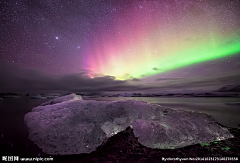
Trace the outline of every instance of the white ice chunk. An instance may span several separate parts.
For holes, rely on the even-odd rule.
[[[82,100],[82,97],[79,95],[77,95],[73,93],[65,96],[59,97],[56,98],[52,96],[50,96],[46,97],[50,99],[54,98],[55,98],[55,99],[44,103],[39,106],[41,106],[50,105],[60,103],[65,101],[69,101]]]
[[[46,153],[55,155],[56,154],[61,154],[63,155],[70,154],[89,153],[93,151],[108,138],[124,130],[129,126],[131,126],[135,135],[138,139],[140,143],[148,147],[165,149],[166,148],[176,148],[198,143],[204,143],[227,138],[233,137],[228,130],[217,125],[212,117],[206,114],[195,112],[171,109],[157,105],[149,104],[146,102],[134,100],[106,101],[80,100],[82,97],[75,94],[71,94],[66,96],[60,97],[32,109],[32,111],[26,114],[24,118],[26,124],[28,128],[29,135],[29,139],[33,141]]]

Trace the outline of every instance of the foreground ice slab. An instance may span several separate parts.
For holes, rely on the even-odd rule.
[[[82,100],[82,97],[73,93],[65,96],[64,96],[56,98],[54,96],[55,99],[44,103],[39,106],[41,106],[50,105],[60,103],[65,101],[69,101]]]
[[[45,153],[52,154],[59,154],[63,155],[70,154],[89,153],[93,151],[108,138],[117,133],[124,130],[129,126],[133,127],[134,134],[138,139],[140,143],[148,147],[164,149],[169,148],[176,148],[198,143],[204,143],[233,137],[228,130],[217,125],[212,117],[206,114],[181,110],[181,111],[168,108],[157,105],[149,104],[143,101],[130,100],[112,101],[114,102],[104,101],[91,101],[81,100],[81,96],[77,96],[75,93],[67,96],[60,97],[36,107],[30,112],[26,114],[24,119],[28,129],[29,135],[29,139],[35,142]]]

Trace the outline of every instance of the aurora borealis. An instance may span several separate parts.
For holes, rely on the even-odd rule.
[[[138,78],[142,76],[154,75],[163,72],[192,64],[222,57],[240,52],[239,34],[240,30],[237,24],[239,16],[235,15],[232,11],[226,9],[226,6],[214,6],[208,1],[174,1],[174,3],[169,3],[169,1],[153,2],[139,2],[130,6],[122,12],[113,15],[112,21],[109,28],[104,27],[101,31],[94,34],[91,48],[87,50],[86,57],[85,68],[91,70],[91,74],[109,75],[114,76],[118,79],[127,79],[131,77]],[[233,5],[230,1],[229,5]],[[219,14],[224,13],[224,15]]]
[[[52,80],[63,81],[62,85],[56,83],[56,87],[60,88],[69,83],[77,87],[82,84],[86,90],[96,85],[106,86],[101,91],[108,86],[113,90],[118,90],[119,84],[124,86],[120,90],[137,89],[147,89],[145,85],[158,88],[163,87],[162,83],[172,83],[172,80],[179,83],[189,83],[182,80],[191,81],[200,80],[199,75],[205,79],[217,75],[227,75],[238,74],[239,64],[240,40],[240,0],[234,0],[133,0],[126,1],[112,0],[95,0],[91,1],[85,0],[41,0],[37,1],[23,0],[16,0],[10,1],[4,0],[0,2],[2,6],[1,13],[1,24],[0,62],[4,63],[0,72],[3,77],[9,76],[8,80],[1,82],[6,84],[15,82],[6,82],[12,80],[16,81],[16,75],[23,84],[32,81],[43,81],[33,86],[46,85],[41,83],[51,81],[49,85],[54,85]],[[31,74],[20,77],[22,73]]]

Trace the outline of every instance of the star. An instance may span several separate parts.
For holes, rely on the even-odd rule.
[[[212,66],[207,71],[213,70],[218,72],[217,60],[222,58],[222,69],[226,70],[230,69],[229,65],[237,67],[238,61],[226,56],[240,52],[239,17],[239,0],[223,1],[225,0],[210,2],[201,0],[194,2],[187,0],[180,1],[176,0],[172,2],[152,1],[117,2],[111,3],[107,1],[70,1],[58,0],[59,3],[54,4],[50,4],[46,1],[31,3],[26,0],[21,2],[17,1],[8,4],[7,0],[3,0],[4,2],[3,13],[0,18],[5,23],[0,23],[1,28],[3,31],[1,35],[0,44],[1,53],[0,60],[17,63],[21,60],[21,66],[29,66],[35,63],[44,71],[56,71],[56,73],[70,73],[75,72],[75,69],[84,69],[105,75],[111,75],[121,79],[126,79],[124,74],[130,74],[135,77],[148,76],[156,75],[164,71],[148,71],[153,67],[157,67],[161,65],[165,72],[172,70],[197,64],[201,64],[206,61],[215,60],[207,65]],[[52,58],[54,63],[49,66],[45,67],[47,59]],[[66,64],[66,59],[71,62],[70,66],[60,69],[61,65]],[[125,68],[116,70],[112,69],[112,65]],[[36,13],[31,11],[36,9]],[[42,53],[41,57],[37,56]]]

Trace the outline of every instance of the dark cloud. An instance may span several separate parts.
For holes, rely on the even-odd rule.
[[[155,67],[153,68],[152,69],[156,71],[160,69]]]
[[[87,71],[82,71],[81,73],[64,75],[54,75],[45,73],[37,69],[29,68],[22,67],[16,64],[0,62],[0,92],[30,92],[49,91],[53,90],[66,91],[88,93],[98,93],[98,94],[106,92],[135,91],[157,91],[160,93],[163,91],[167,92],[176,91],[183,92],[183,90],[207,90],[211,91],[213,90],[217,90],[223,86],[230,84],[233,85],[240,85],[240,73],[237,71],[229,73],[223,73],[220,75],[209,77],[178,78],[160,78],[155,80],[161,80],[164,82],[158,83],[154,83],[148,84],[139,79],[133,78],[130,80],[117,80],[112,76],[106,76],[93,78],[93,79],[87,76]],[[138,81],[137,84],[133,84],[132,81]]]
[[[184,78],[157,78],[159,79],[155,79],[155,81],[159,81],[168,80],[180,80]]]
[[[240,72],[234,71],[236,72],[228,73],[223,73],[220,75],[209,77],[198,77],[188,78],[184,78],[177,80],[175,80],[171,78],[164,80],[164,83],[158,84],[155,84],[155,88],[159,84],[158,88],[161,89],[166,89],[177,90],[175,89],[183,90],[192,89],[205,91],[209,90],[210,91],[216,90],[221,87],[228,84],[235,85],[240,85]]]
[[[116,80],[115,77],[111,76],[97,77],[92,79],[86,75],[88,73],[85,71],[80,72],[82,73],[63,75],[53,75],[45,73],[37,69],[27,68],[19,66],[15,64],[2,62],[0,65],[0,92],[20,92],[33,91],[56,90],[61,90],[77,92],[94,92],[115,91],[136,90],[147,89],[139,85],[130,85],[127,80],[124,81],[120,80]]]
[[[140,79],[134,78],[130,81],[142,81]]]

